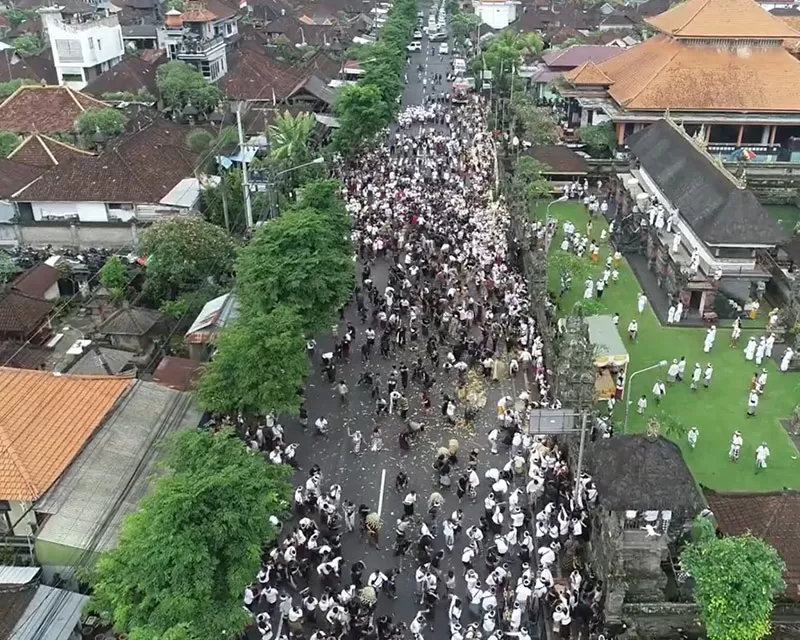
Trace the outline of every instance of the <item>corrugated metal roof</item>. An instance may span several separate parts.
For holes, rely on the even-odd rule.
[[[238,298],[232,292],[213,299],[205,305],[185,335],[185,343],[207,343],[219,329],[223,328],[227,323],[237,318],[239,310]]]
[[[88,600],[89,596],[46,586],[39,586],[34,597],[12,631],[11,638],[15,640],[35,640],[40,637],[48,640],[69,640],[79,621],[83,604]]]
[[[29,583],[36,579],[40,571],[40,567],[9,566],[7,565],[0,565],[0,585],[24,585]]]

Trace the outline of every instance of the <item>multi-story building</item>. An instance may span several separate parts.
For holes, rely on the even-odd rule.
[[[227,48],[239,38],[238,25],[238,12],[217,0],[209,0],[205,2],[188,2],[183,12],[174,9],[167,12],[164,28],[159,32],[159,46],[166,50],[169,59],[183,61],[196,67],[209,82],[214,82],[226,74],[228,69]]]
[[[124,47],[121,28],[117,16],[97,12],[75,13],[67,12],[61,5],[39,8],[44,30],[48,37],[59,84],[75,89],[82,89],[92,80],[118,63],[124,54]]]
[[[504,29],[517,19],[517,6],[521,4],[518,0],[473,0],[472,5],[474,11],[484,24],[488,25],[494,29]]]
[[[674,119],[680,120],[690,135],[700,135],[714,153],[744,147],[769,156],[785,155],[800,132],[800,94],[791,89],[800,85],[800,63],[787,49],[800,35],[778,17],[773,16],[752,0],[689,0],[645,21],[658,34],[610,59],[599,62],[588,61],[564,75],[558,92],[569,100],[569,122],[572,126],[610,121],[614,124],[620,146],[633,133],[660,119],[667,110]]]

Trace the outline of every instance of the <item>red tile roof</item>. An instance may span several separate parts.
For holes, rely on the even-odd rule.
[[[58,270],[46,264],[40,264],[29,269],[17,277],[11,285],[13,289],[31,297],[43,299],[47,291],[60,280],[61,274]]]
[[[153,96],[157,96],[158,92],[156,80],[156,69],[166,61],[166,56],[162,55],[153,62],[146,61],[141,56],[126,55],[120,62],[94,79],[82,91],[102,99],[103,94],[127,92],[134,94],[141,90],[145,90]]]
[[[153,375],[153,381],[170,388],[181,391],[187,391],[193,389],[200,375],[200,371],[203,366],[203,363],[190,359],[170,356],[165,356],[160,362]]]
[[[42,169],[3,158],[0,158],[0,198],[8,198],[20,189],[29,184],[42,174]]]
[[[4,334],[27,338],[41,327],[46,320],[53,307],[53,303],[26,295],[12,289],[6,291],[0,299],[0,334]]]
[[[46,169],[69,162],[76,158],[93,157],[92,153],[44,135],[34,134],[25,139],[9,156],[11,160],[26,165]]]
[[[246,100],[281,101],[287,97],[302,78],[297,69],[293,69],[276,61],[253,45],[243,44],[228,60],[228,73],[222,78],[220,87],[228,99],[237,100]]]
[[[87,109],[108,107],[108,105],[92,97],[66,87],[26,85],[21,87],[0,104],[0,130],[18,133],[41,133],[72,132],[76,119]]]
[[[786,565],[785,581],[787,585],[786,596],[794,601],[800,601],[800,518],[800,493],[796,492],[754,494],[750,493],[719,493],[705,489],[705,496],[721,531],[725,534],[736,535],[748,532],[770,544],[780,554]]]
[[[186,148],[186,135],[190,129],[158,118],[140,131],[135,131],[114,142],[98,156],[79,157],[53,168],[19,193],[15,200],[24,202],[39,201],[62,201],[69,202],[84,201],[156,204],[183,179],[193,176],[198,155]]]
[[[7,82],[13,79],[20,79],[29,80],[37,83],[43,81],[49,84],[56,84],[58,80],[53,61],[48,51],[39,55],[29,56],[24,57],[17,55],[11,55],[9,59],[9,64],[0,64],[0,82]]]

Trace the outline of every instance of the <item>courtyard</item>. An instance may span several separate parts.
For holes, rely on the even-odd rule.
[[[764,318],[743,322],[742,338],[737,348],[730,348],[730,327],[719,327],[714,346],[709,354],[703,353],[704,328],[662,326],[649,306],[638,319],[639,335],[636,343],[629,342],[626,328],[637,312],[638,281],[625,260],[621,262],[619,282],[607,285],[601,301],[608,314],[620,313],[619,330],[630,356],[628,374],[664,361],[686,356],[687,368],[684,382],[667,386],[667,392],[658,411],[669,415],[687,427],[697,427],[700,433],[695,451],[690,449],[685,435],[661,434],[676,439],[696,479],[700,484],[719,491],[776,491],[800,488],[800,466],[797,449],[779,422],[789,417],[800,396],[800,377],[795,373],[781,374],[774,360],[765,360],[762,365],[768,370],[768,381],[755,416],[745,417],[750,380],[756,368],[754,363],[745,361],[743,350],[749,336],[763,334]],[[649,405],[643,416],[637,414],[635,405],[631,407],[627,431],[631,433],[646,431],[648,418],[657,412],[650,392],[657,378],[666,381],[666,367],[635,375],[628,392],[633,401],[646,393]],[[561,223],[571,219],[579,233],[585,233],[588,217],[582,204],[571,202],[554,204],[549,213]],[[710,388],[691,392],[688,381],[695,362],[712,364],[714,371]],[[559,315],[566,314],[583,295],[583,281],[573,277],[572,287],[559,301]],[[737,429],[741,431],[744,442],[739,463],[732,463],[727,456],[732,433]],[[766,471],[755,473],[755,448],[766,441],[771,452]],[[611,245],[603,243],[598,264],[594,265],[586,258],[595,280],[601,275]],[[614,423],[619,433],[623,428],[625,409],[621,401],[614,408]],[[603,218],[594,218],[592,235],[596,240],[607,225]],[[552,271],[549,275],[549,290],[559,292],[559,275]],[[551,252],[559,249],[562,231],[559,224],[559,232],[551,246]],[[783,353],[783,345],[776,345],[773,355]],[[541,219],[545,213],[543,205],[537,212]]]

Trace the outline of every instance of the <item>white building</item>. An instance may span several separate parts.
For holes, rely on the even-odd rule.
[[[119,62],[124,54],[124,48],[121,28],[116,15],[88,14],[68,13],[62,6],[57,6],[39,8],[44,30],[49,40],[59,83],[74,89],[82,89],[92,80]]]
[[[159,48],[166,49],[169,60],[180,60],[195,66],[209,82],[215,82],[227,73],[228,68],[226,51],[228,46],[239,38],[238,27],[238,15],[234,10],[219,2],[211,0],[207,2],[193,2],[187,3],[183,12],[174,9],[167,12],[164,29],[159,30]]]
[[[518,0],[473,0],[472,6],[475,13],[481,20],[481,22],[486,24],[495,29],[504,29],[516,19],[517,15],[517,6],[521,4]]]

